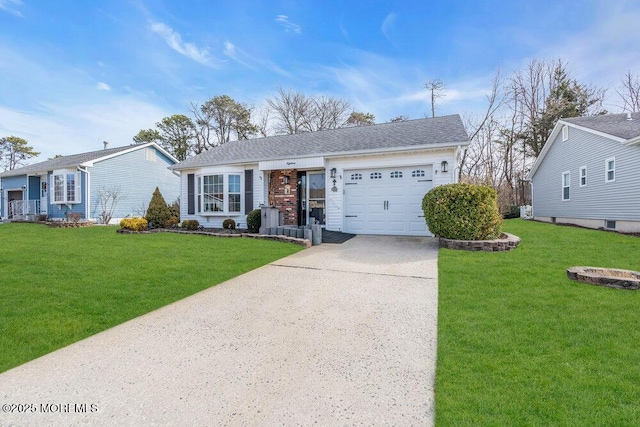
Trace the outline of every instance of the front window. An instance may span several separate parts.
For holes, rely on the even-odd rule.
[[[228,211],[231,212],[236,212],[236,213],[241,211],[241,196],[240,175],[229,175],[228,196]]]
[[[580,187],[583,187],[587,185],[587,170],[586,166],[584,166],[580,168]]]
[[[615,181],[615,158],[611,158],[606,160],[605,165],[606,163],[606,182],[610,182]]]
[[[79,172],[69,173],[71,172],[54,172],[53,176],[53,184],[52,203],[61,204],[80,203],[81,199],[81,192]]]
[[[562,189],[563,191],[562,196],[562,200],[565,201],[570,200],[570,172],[564,172],[562,175]]]
[[[204,213],[240,213],[242,210],[242,195],[241,174],[227,174],[223,173],[218,174],[199,176],[197,179],[197,188],[199,212]]]

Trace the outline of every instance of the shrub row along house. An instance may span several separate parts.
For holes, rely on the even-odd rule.
[[[167,168],[177,163],[176,159],[155,143],[148,143],[107,149],[106,143],[103,150],[59,157],[1,173],[0,178],[0,218],[21,219],[33,220],[40,215],[54,220],[67,218],[69,214],[77,214],[82,219],[100,222],[101,214],[106,207],[104,195],[118,193],[120,199],[112,212],[114,221],[128,216],[143,215],[144,206],[148,204],[154,190],[157,186],[169,202],[179,198],[180,180],[179,175]]]
[[[532,183],[532,202],[534,219],[557,223],[569,223],[591,228],[601,228],[626,232],[640,232],[640,131],[640,113],[630,113],[570,118],[559,120],[528,176]]]
[[[181,219],[197,220],[205,227],[219,228],[227,217],[234,219],[239,227],[246,228],[246,213],[263,205],[278,207],[284,225],[297,226],[320,222],[327,230],[363,234],[412,235],[421,236],[429,235],[421,207],[422,198],[433,186],[456,182],[458,153],[469,145],[468,136],[459,115],[440,117],[364,126],[230,142],[190,158],[170,168],[181,173]]]

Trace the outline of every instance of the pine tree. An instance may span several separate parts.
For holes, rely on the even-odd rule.
[[[157,186],[153,194],[146,213],[145,218],[148,222],[150,228],[160,228],[165,227],[165,225],[171,216],[171,212],[158,187]]]

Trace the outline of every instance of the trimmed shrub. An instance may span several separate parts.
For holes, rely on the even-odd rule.
[[[506,219],[520,218],[520,207],[516,205],[510,205],[502,213],[503,218]]]
[[[144,218],[131,217],[133,218],[125,218],[120,221],[120,228],[133,231],[138,231],[136,232],[147,230],[148,224],[147,220]]]
[[[261,225],[261,209],[256,209],[249,212],[246,219],[247,223],[247,226],[249,233],[258,233]]]
[[[497,238],[501,235],[502,219],[498,208],[496,191],[491,187],[462,183],[438,186],[429,191],[423,198],[422,206],[427,224],[429,229],[435,236],[452,239],[467,240],[491,240]]]
[[[176,199],[175,201],[168,205],[169,210],[170,214],[170,217],[175,217],[177,220],[179,224],[180,221],[180,206],[179,199]]]
[[[236,228],[236,224],[234,220],[230,218],[228,218],[223,221],[222,225],[224,229],[234,229]]]
[[[169,218],[165,224],[165,228],[172,228],[177,227],[177,226],[179,223],[179,219],[173,216]]]
[[[159,227],[163,227],[172,215],[169,208],[158,187],[156,187],[149,204],[145,217],[150,226],[157,228]]]
[[[199,222],[196,220],[184,220],[182,223],[182,228],[186,229],[187,230],[198,230],[199,226]]]

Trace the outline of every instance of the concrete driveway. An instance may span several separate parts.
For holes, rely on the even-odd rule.
[[[310,425],[433,425],[437,305],[437,242],[429,238],[358,236],[341,245],[323,244],[280,260],[1,374],[0,381],[0,425]]]

